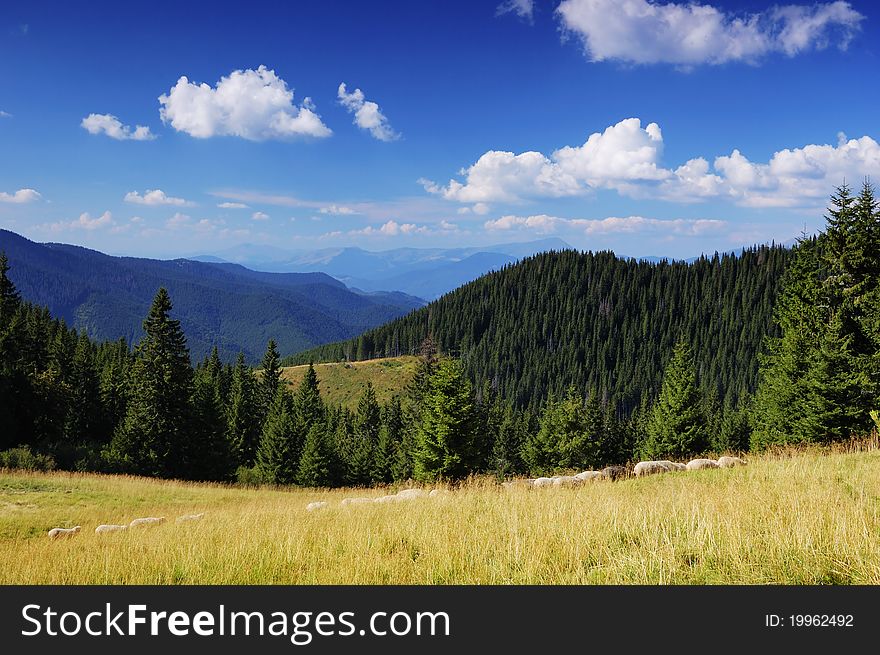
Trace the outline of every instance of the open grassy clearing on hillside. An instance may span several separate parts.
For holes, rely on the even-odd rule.
[[[356,362],[314,364],[319,381],[319,390],[324,401],[332,405],[340,404],[349,409],[355,409],[367,383],[372,381],[379,403],[386,404],[396,393],[400,393],[413,377],[418,367],[418,356],[401,356],[400,357],[376,359]],[[282,369],[282,378],[295,387],[299,385],[307,370],[307,365],[287,367]]]
[[[589,584],[594,583],[700,584],[705,583],[880,584],[880,450],[829,455],[812,452],[751,459],[748,467],[663,474],[618,482],[597,482],[574,488],[508,489],[487,481],[471,483],[446,495],[397,503],[339,506],[345,496],[382,496],[387,490],[258,490],[97,475],[0,473],[0,583],[156,583],[160,584],[239,583]],[[166,516],[164,525],[96,536],[99,523],[126,523],[139,516]],[[51,527],[81,525],[82,533],[70,539],[50,541],[45,534]],[[205,511],[200,522],[174,524],[175,516]],[[306,504],[319,499],[331,503],[327,508],[307,513]]]

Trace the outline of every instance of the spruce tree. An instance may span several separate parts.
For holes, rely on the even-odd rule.
[[[199,480],[220,481],[229,481],[234,473],[234,458],[231,445],[227,438],[223,403],[217,386],[216,369],[210,366],[210,359],[209,364],[196,373],[193,393],[194,421],[192,440],[192,455],[189,470],[189,477]]]
[[[432,481],[438,479],[461,479],[474,471],[479,459],[477,445],[479,425],[471,386],[457,360],[443,359],[432,373],[424,400],[414,459],[414,476],[421,481]]]
[[[126,472],[167,477],[185,477],[192,416],[192,373],[185,338],[178,321],[170,317],[172,305],[166,289],[160,288],[154,299],[148,315],[143,324],[145,336],[137,347],[133,364],[128,377],[126,414],[114,435],[109,452],[112,466]]]
[[[326,426],[321,423],[316,423],[311,428],[306,437],[296,477],[298,484],[310,487],[327,487],[333,484],[332,462],[333,458],[333,450],[328,437]]]
[[[264,481],[276,484],[290,484],[295,481],[299,463],[297,458],[300,451],[293,400],[288,392],[279,386],[263,427],[262,435],[256,457],[257,467]]]
[[[267,345],[267,349],[262,360],[259,382],[259,391],[261,407],[261,419],[264,421],[270,407],[275,400],[278,388],[282,385],[280,359],[275,340],[270,338]]]
[[[703,402],[697,385],[696,370],[691,349],[685,341],[679,341],[674,348],[672,356],[665,370],[660,394],[651,411],[647,424],[647,440],[643,448],[643,455],[654,459],[679,458],[703,451],[707,448],[708,443],[703,412]]]
[[[237,466],[249,467],[253,465],[261,433],[259,418],[257,387],[252,371],[246,365],[243,353],[239,353],[232,374],[228,403],[225,411],[227,427],[227,439],[230,444]]]
[[[308,433],[313,425],[323,422],[325,417],[325,407],[319,392],[319,381],[313,365],[309,364],[306,374],[300,384],[296,394],[296,406],[297,418],[301,430],[304,435]]]
[[[372,480],[382,483],[391,483],[394,479],[394,465],[396,456],[402,437],[404,428],[401,401],[399,396],[394,396],[382,412],[382,424],[379,432],[379,436],[373,459],[373,467],[371,473]]]

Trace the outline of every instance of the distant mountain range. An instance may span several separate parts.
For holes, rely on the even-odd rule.
[[[212,263],[229,262],[243,265],[255,270],[271,272],[323,272],[340,280],[350,287],[367,291],[393,290],[430,300],[434,299],[486,273],[542,251],[572,249],[570,245],[557,237],[529,242],[460,248],[402,248],[376,252],[354,247],[320,249],[315,251],[288,251],[275,247],[245,244],[211,254],[192,256],[193,260]]]
[[[82,247],[53,243],[36,243],[10,231],[0,230],[0,249],[9,257],[10,277],[25,300],[48,307],[53,315],[103,341],[124,337],[134,343],[142,337],[142,322],[160,285],[168,288],[174,307],[172,314],[181,321],[194,361],[203,358],[215,344],[227,362],[241,351],[252,364],[261,358],[269,338],[274,338],[284,356],[332,341],[353,337],[423,305],[422,299],[397,292],[356,292],[330,276],[319,272],[278,273],[254,271],[236,264],[199,262],[182,259],[168,261],[126,257],[114,257]]]

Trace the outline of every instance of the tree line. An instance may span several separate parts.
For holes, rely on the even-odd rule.
[[[523,404],[494,377],[474,379],[466,356],[449,357],[428,332],[418,345],[419,368],[404,390],[382,406],[368,383],[354,411],[323,402],[314,366],[294,389],[282,377],[280,353],[270,340],[259,371],[249,368],[241,355],[234,365],[222,363],[216,349],[194,367],[167,291],[160,288],[143,323],[144,337],[132,350],[124,340],[97,344],[51,317],[48,311],[23,301],[8,276],[8,261],[0,255],[0,421],[3,425],[0,464],[28,456],[69,468],[191,479],[322,486],[363,485],[409,480],[458,479],[476,473],[541,475],[563,470],[592,469],[642,458],[683,458],[703,452],[742,451],[793,442],[823,443],[866,434],[872,427],[871,412],[880,408],[880,217],[872,187],[866,183],[857,197],[844,185],[833,196],[825,230],[815,238],[803,238],[785,257],[775,248],[751,250],[753,262],[791,261],[765,335],[755,395],[719,393],[716,370],[701,359],[687,324],[680,324],[660,366],[646,371],[634,383],[644,388],[637,405],[624,412],[605,386],[572,384]],[[746,314],[721,307],[719,316],[741,316],[740,337],[757,328]],[[760,267],[752,270],[763,282],[740,280],[736,287],[773,286]],[[660,296],[685,298],[697,288],[685,284]],[[553,257],[534,259],[553,277]],[[734,270],[728,260],[716,257],[714,266]],[[557,253],[555,257],[572,262],[573,253]],[[589,285],[589,280],[571,279],[570,285]],[[491,326],[493,306],[483,308]],[[641,265],[623,270],[639,273]]]

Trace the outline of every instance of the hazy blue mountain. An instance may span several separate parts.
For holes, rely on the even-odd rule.
[[[260,359],[269,338],[275,338],[283,355],[331,341],[350,337],[402,315],[424,304],[421,300],[401,293],[366,293],[350,290],[341,282],[323,273],[272,273],[250,270],[237,264],[200,262],[183,259],[161,260],[111,256],[82,247],[52,243],[38,244],[7,230],[0,230],[0,249],[10,258],[10,277],[26,300],[48,307],[53,314],[98,339],[125,338],[135,343],[142,336],[142,321],[159,286],[165,286],[171,295],[175,317],[181,320],[193,359],[200,359],[216,344],[227,361],[242,351],[251,363]]]
[[[428,299],[435,298],[504,265],[542,251],[571,249],[566,242],[556,237],[536,241],[461,248],[402,248],[375,252],[356,247],[329,248],[312,251],[286,251],[276,248],[268,250],[252,244],[245,244],[208,255],[198,255],[191,258],[202,261],[214,261],[221,260],[238,263],[260,271],[283,272],[323,272],[343,281],[349,286],[365,290],[394,290]]]

